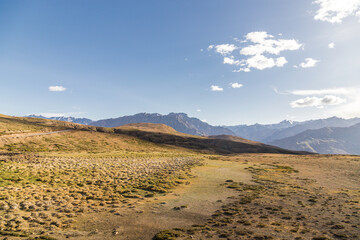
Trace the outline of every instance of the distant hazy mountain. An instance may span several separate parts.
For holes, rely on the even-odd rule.
[[[261,124],[247,125],[225,126],[224,127],[228,128],[236,134],[236,136],[242,137],[244,138],[262,142],[274,134],[281,129],[285,129],[296,125],[300,122],[294,122],[286,120],[283,121],[277,124],[267,124],[263,125]]]
[[[231,130],[238,136],[257,141],[268,143],[270,143],[276,140],[285,138],[293,136],[307,130],[324,128],[325,127],[348,127],[360,123],[360,118],[345,119],[334,117],[326,119],[312,120],[301,122],[283,121],[277,124],[261,125],[262,124],[248,125],[243,125],[226,127]]]
[[[313,130],[307,130],[301,133],[294,136],[270,142],[270,144],[283,148],[294,150],[314,152],[324,154],[349,154],[360,155],[360,124],[357,124],[349,127],[329,127]]]
[[[265,140],[263,141],[268,143],[278,139],[281,139],[293,136],[307,130],[311,130],[320,129],[326,127],[347,127],[360,123],[360,118],[346,119],[339,118],[335,117],[331,117],[333,118],[314,120],[312,120],[300,123],[292,127],[278,130],[268,138],[264,139]]]
[[[116,127],[132,123],[159,123],[167,125],[173,128],[177,131],[183,133],[195,135],[202,135],[206,136],[215,135],[235,135],[232,131],[226,128],[222,127],[212,126],[196,118],[190,118],[187,114],[183,113],[171,113],[167,115],[163,115],[156,113],[151,114],[147,113],[141,113],[129,116],[125,116],[117,118],[100,120],[91,123],[91,125],[105,127]]]
[[[87,125],[91,125],[89,124],[93,121],[91,119],[83,118],[65,117],[52,117],[48,118],[40,115],[29,115],[26,117],[40,118],[45,119],[56,120],[70,122],[82,124]]]

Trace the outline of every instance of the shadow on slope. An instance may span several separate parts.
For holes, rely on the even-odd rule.
[[[241,138],[224,135],[217,136],[203,137],[181,134],[182,133],[176,134],[151,131],[144,131],[135,128],[129,129],[122,127],[114,128],[114,133],[133,136],[143,140],[158,144],[170,145],[206,152],[210,152],[222,154],[249,153],[271,153],[294,154],[309,154],[305,152],[292,151],[256,142]]]
[[[141,123],[126,125],[115,128],[98,127],[65,122],[53,120],[47,120],[34,118],[18,117],[12,117],[3,115],[0,120],[6,121],[6,128],[10,129],[16,125],[16,130],[19,130],[27,128],[31,131],[52,131],[69,129],[67,130],[85,131],[125,135],[135,137],[141,140],[161,145],[174,146],[199,151],[205,153],[233,154],[242,153],[271,153],[294,154],[309,154],[308,152],[292,151],[273,146],[260,143],[237,137],[224,135],[205,137],[191,135],[178,132],[172,128],[163,124]]]

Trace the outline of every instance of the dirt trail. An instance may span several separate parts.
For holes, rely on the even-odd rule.
[[[92,214],[84,217],[78,226],[80,231],[92,232],[97,228],[96,233],[90,236],[86,236],[78,239],[150,239],[159,231],[176,227],[184,227],[203,223],[218,209],[227,202],[231,201],[231,197],[235,195],[234,191],[221,185],[227,180],[250,183],[252,177],[249,172],[244,169],[250,165],[237,162],[232,162],[213,160],[208,160],[204,166],[194,168],[193,172],[197,177],[188,185],[180,187],[174,190],[173,193],[150,200],[146,202],[142,201],[136,204],[134,208],[124,208],[120,216],[112,214]],[[173,208],[184,206],[179,211]]]

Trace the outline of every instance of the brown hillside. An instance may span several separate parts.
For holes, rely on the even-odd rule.
[[[239,141],[239,137],[238,141],[234,141],[225,139],[220,139],[212,137],[200,137],[188,135],[189,136],[184,136],[171,134],[158,132],[149,132],[137,130],[126,130],[117,128],[113,131],[118,134],[123,134],[133,136],[146,141],[158,144],[170,145],[205,152],[224,154],[249,153],[271,153],[294,154],[309,154],[306,152],[292,151],[268,145],[247,140],[248,141],[243,140],[243,142]]]
[[[95,132],[113,135],[115,137],[128,136],[160,146],[173,146],[197,151],[205,153],[233,154],[242,153],[271,153],[294,154],[307,154],[306,152],[292,151],[240,138],[225,135],[208,137],[202,137],[179,133],[170,127],[162,124],[153,124],[149,123],[143,124],[131,124],[126,126],[115,128],[108,128],[91,126],[52,120],[47,120],[34,118],[18,117],[0,117],[0,135],[7,135],[17,133],[25,133],[48,132],[63,130],[86,131]],[[91,140],[96,142],[96,139]]]
[[[164,124],[146,123],[130,123],[132,124],[127,124],[122,126],[116,127],[116,129],[131,130],[137,130],[149,132],[158,132],[171,134],[184,135],[184,134],[177,131],[171,127]]]
[[[261,145],[262,143],[254,141],[239,137],[230,135],[217,135],[215,136],[209,136],[209,138],[220,139],[227,140],[231,141],[244,143],[257,145]]]

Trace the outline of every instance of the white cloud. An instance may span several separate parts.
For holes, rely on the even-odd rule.
[[[268,34],[268,33],[263,31],[261,32],[251,32],[249,33],[245,36],[246,40],[250,41],[254,43],[262,43],[264,42],[266,38],[273,38],[273,36]]]
[[[344,20],[343,19],[349,16],[353,16],[355,15],[359,17],[360,17],[360,0],[317,0],[312,3],[317,4],[318,4],[320,8],[318,9],[314,18],[316,20],[333,23],[340,23]]]
[[[240,88],[244,85],[242,84],[236,83],[232,83],[229,85],[233,88]]]
[[[335,47],[335,43],[332,42],[328,44],[328,46],[331,50],[332,49]]]
[[[249,72],[252,70],[248,67],[245,67],[241,68],[237,70],[233,70],[233,72]]]
[[[241,61],[239,60],[234,60],[234,57],[232,56],[228,57],[224,57],[223,64],[236,65],[241,65]]]
[[[238,47],[233,44],[221,44],[219,45],[210,45],[208,48],[208,50],[215,49],[216,52],[219,53],[224,56],[230,54],[235,50],[238,48]]]
[[[273,86],[273,91],[278,94],[283,95],[289,95],[289,93],[287,92],[283,92],[274,87]]]
[[[211,86],[211,91],[223,91],[224,89],[218,86],[214,85]]]
[[[299,96],[307,96],[307,97],[296,100],[290,103],[291,107],[295,108],[302,107],[316,107],[321,108],[327,105],[338,105],[347,101],[348,100],[335,95],[347,96],[352,95],[357,92],[355,88],[339,88],[319,89],[297,90],[288,91],[282,92],[278,91],[275,87],[274,91],[279,94],[285,95],[289,94]],[[323,96],[321,97],[314,97],[316,96]]]
[[[336,116],[345,117],[343,118],[359,117],[360,115],[360,88],[350,88],[348,89],[349,93],[347,95],[346,93],[347,100],[348,100],[346,104],[342,104],[341,106],[337,106],[335,107],[329,111],[329,115]]]
[[[306,58],[304,62],[300,63],[300,65],[299,66],[303,68],[309,68],[317,66],[315,65],[321,60],[317,60],[310,58]]]
[[[280,57],[276,59],[276,66],[278,67],[282,67],[283,66],[288,62],[285,57]]]
[[[201,109],[198,109],[195,111],[200,112],[201,112]]]
[[[353,90],[348,88],[334,88],[330,89],[326,89],[310,90],[296,90],[290,91],[288,92],[294,95],[306,96],[307,95],[325,95],[329,94],[344,95],[350,94]]]
[[[300,49],[303,45],[294,39],[284,39],[280,38],[276,39],[274,36],[264,32],[251,32],[245,35],[245,40],[241,41],[237,39],[234,41],[238,42],[239,46],[232,44],[210,45],[207,50],[214,50],[224,56],[223,63],[231,65],[240,66],[239,70],[235,70],[232,72],[250,72],[252,68],[255,69],[262,70],[275,67],[283,67],[288,62],[285,57],[279,55],[284,51],[292,51]],[[234,55],[236,49],[240,49],[238,60]],[[231,56],[225,56],[231,54]],[[247,46],[240,46],[245,45]],[[267,56],[272,55],[274,56]]]
[[[66,90],[66,88],[62,86],[49,86],[48,89],[50,91],[57,92],[61,92]]]
[[[273,40],[274,36],[270,35],[265,32],[251,32],[246,35],[246,39],[251,42],[256,44],[250,45],[241,49],[240,54],[245,55],[255,55],[267,53],[271,54],[278,55],[283,51],[290,50],[297,50],[303,45],[299,43],[298,42],[298,41],[294,39],[286,40],[288,39],[283,39]]]
[[[360,116],[360,87],[344,87],[342,88],[314,89],[304,90],[280,91],[274,87],[275,92],[282,95],[285,95],[308,96],[301,99],[299,99],[290,103],[293,108],[303,107],[307,107],[314,106],[312,107],[322,108],[326,105],[333,105],[332,107],[326,110],[326,115],[330,117],[332,116],[336,116],[345,118],[358,117]]]
[[[277,66],[277,67],[281,67],[285,65],[287,62],[287,61],[284,57],[274,58],[270,58],[266,57],[263,55],[256,55],[250,58],[245,61],[246,65],[246,67],[244,68],[242,68],[238,71],[250,71],[251,68],[254,68],[259,70],[263,70],[267,68],[271,68]]]
[[[293,109],[294,108],[313,107],[322,108],[327,105],[338,105],[343,103],[346,102],[346,99],[342,98],[332,95],[327,95],[321,98],[317,97],[308,97],[296,100],[290,103],[290,105]]]

